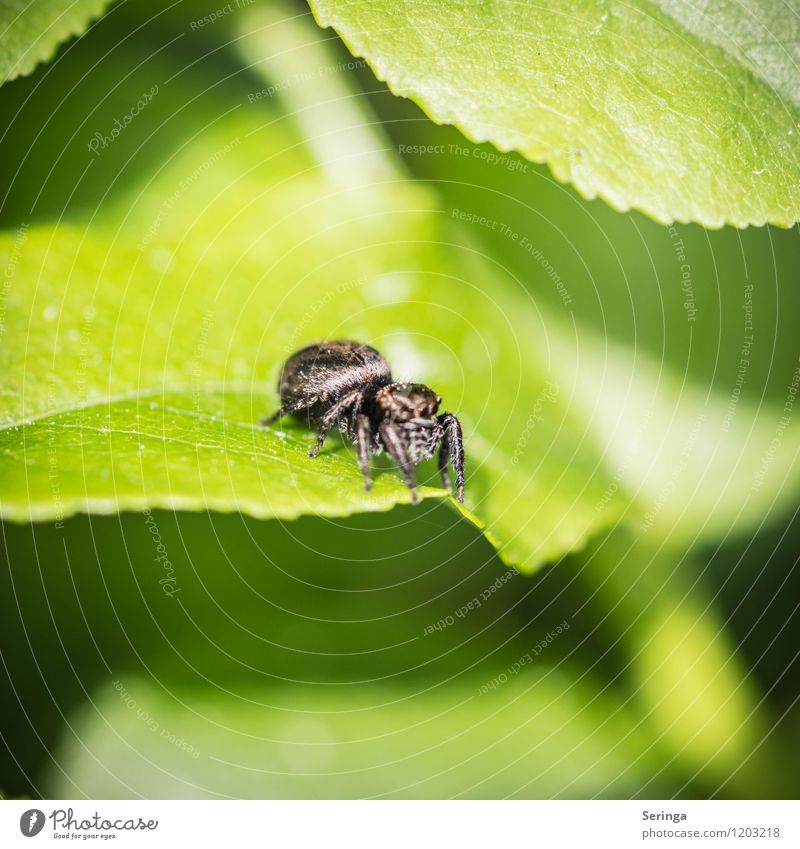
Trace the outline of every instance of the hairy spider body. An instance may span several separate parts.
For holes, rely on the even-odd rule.
[[[436,414],[442,399],[424,384],[394,382],[387,362],[375,349],[357,342],[337,340],[310,345],[293,354],[284,364],[279,383],[281,407],[271,416],[260,421],[266,426],[289,413],[309,426],[318,428],[317,441],[308,456],[316,457],[328,431],[336,426],[356,444],[359,462],[367,491],[371,488],[369,457],[385,450],[398,465],[412,494],[412,502],[417,503],[416,484],[413,467],[423,460],[431,458],[439,447],[438,464],[444,487],[450,488],[449,466],[452,461],[456,475],[457,499],[463,503],[464,489],[464,456],[462,431],[458,419],[450,413]]]

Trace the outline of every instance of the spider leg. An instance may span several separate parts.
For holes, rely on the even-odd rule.
[[[370,475],[369,456],[370,452],[371,432],[370,423],[368,417],[360,413],[357,418],[357,443],[358,461],[364,477],[365,491],[370,492],[372,484]]]
[[[338,421],[347,409],[356,404],[360,405],[364,395],[359,391],[352,391],[341,398],[319,419],[319,429],[316,443],[309,452],[308,456],[312,458],[316,457],[322,447],[327,433]]]
[[[447,466],[451,459],[456,474],[457,500],[462,504],[464,500],[464,466],[465,460],[462,429],[458,418],[454,415],[447,413],[438,417],[444,429],[444,437],[439,455],[439,467],[444,485],[449,488],[449,474],[447,474]]]
[[[411,492],[413,505],[418,502],[413,466],[409,458],[403,441],[397,429],[391,425],[384,423],[380,425],[380,433],[387,451],[398,465]]]

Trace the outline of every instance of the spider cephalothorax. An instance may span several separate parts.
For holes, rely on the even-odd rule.
[[[451,460],[456,473],[457,499],[463,503],[464,487],[464,456],[461,426],[457,418],[449,413],[437,414],[442,399],[424,384],[393,382],[388,364],[376,350],[360,343],[348,341],[327,341],[305,347],[291,356],[284,365],[279,384],[281,407],[271,416],[262,420],[262,424],[270,424],[284,415],[291,414],[318,430],[317,442],[308,454],[312,457],[317,455],[329,430],[336,426],[357,445],[359,462],[368,491],[371,487],[369,455],[385,450],[397,463],[411,491],[413,502],[417,501],[414,465],[431,457],[439,446],[438,464],[444,487],[450,488],[449,467]]]

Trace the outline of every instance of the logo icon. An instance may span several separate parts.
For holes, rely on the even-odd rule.
[[[22,814],[20,818],[20,829],[23,835],[30,837],[37,835],[43,829],[45,822],[45,815],[40,809],[29,809]]]

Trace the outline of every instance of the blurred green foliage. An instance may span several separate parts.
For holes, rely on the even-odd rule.
[[[455,524],[444,504],[330,521],[308,518],[285,524],[232,516],[165,513],[75,518],[63,527],[3,525],[5,553],[14,559],[2,572],[0,632],[4,662],[3,735],[10,748],[1,765],[6,789],[58,796],[305,796],[398,795],[553,796],[790,796],[796,737],[784,715],[795,699],[797,568],[785,572],[796,552],[800,531],[760,537],[772,560],[731,547],[716,552],[713,560],[732,569],[723,575],[700,559],[666,558],[634,546],[619,534],[531,578],[506,572],[487,542],[466,522]],[[570,624],[530,663],[511,669],[566,620]],[[767,702],[749,717],[752,693],[768,693]],[[152,526],[168,553],[169,569],[159,559]],[[729,585],[745,581],[748,606]],[[462,612],[477,597],[481,605]]]

